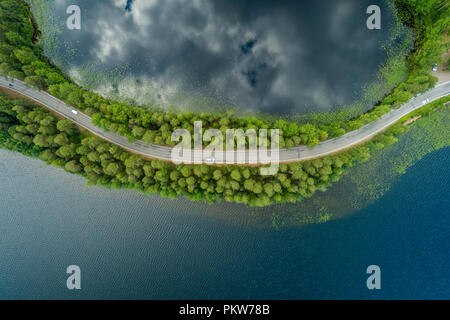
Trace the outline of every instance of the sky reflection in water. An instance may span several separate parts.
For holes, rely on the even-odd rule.
[[[72,75],[76,75],[75,68],[93,64],[105,71],[125,66],[126,74],[133,77],[133,81],[123,82],[116,90],[137,98],[136,79],[152,93],[143,100],[159,99],[163,102],[174,102],[170,99],[181,92],[212,97],[221,103],[231,103],[239,107],[277,114],[282,114],[329,110],[333,107],[352,103],[361,94],[362,86],[374,80],[377,68],[386,58],[386,53],[381,47],[388,37],[392,14],[382,0],[328,0],[316,1],[218,0],[178,1],[156,0],[151,1],[135,0],[94,1],[80,0],[74,1],[60,0],[53,3],[53,11],[56,16],[66,17],[65,10],[69,4],[78,4],[82,10],[82,31],[78,32],[64,29],[58,37],[77,50],[75,55],[67,55],[63,45],[59,53],[65,56],[66,69],[71,69]],[[382,9],[382,30],[367,30],[366,25],[366,8],[371,4],[378,4]]]

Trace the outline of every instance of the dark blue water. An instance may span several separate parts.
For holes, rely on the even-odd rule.
[[[324,224],[279,231],[259,230],[243,225],[232,226],[207,218],[207,211],[213,207],[194,204],[181,200],[173,202],[124,191],[110,191],[99,188],[84,187],[81,179],[15,154],[0,151],[0,194],[0,298],[266,298],[270,299],[411,298],[450,299],[450,244],[449,161],[450,149],[446,148],[427,156],[410,169],[390,191],[378,202],[353,216]],[[82,290],[73,292],[65,288],[65,268],[71,264],[80,265],[82,272]],[[373,264],[381,266],[381,291],[369,291],[366,287],[366,267]]]

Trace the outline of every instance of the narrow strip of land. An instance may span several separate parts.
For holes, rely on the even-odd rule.
[[[399,108],[395,109],[384,115],[378,120],[364,126],[357,130],[352,131],[340,137],[324,141],[313,147],[301,146],[290,149],[279,149],[279,158],[280,162],[289,162],[302,161],[316,158],[339,152],[368,140],[395,123],[408,114],[428,103],[450,94],[450,80],[438,85],[434,88],[414,98]],[[44,91],[37,90],[16,79],[7,79],[0,76],[0,86],[16,92],[45,106],[49,109],[71,120],[75,123],[107,141],[120,146],[130,151],[148,157],[168,161],[172,161],[171,155],[172,147],[153,145],[149,145],[139,140],[132,142],[114,132],[109,132],[93,124],[90,117],[80,111],[73,112],[74,109],[63,102]],[[248,150],[235,150],[235,158],[238,153],[245,153],[246,160],[248,157]]]

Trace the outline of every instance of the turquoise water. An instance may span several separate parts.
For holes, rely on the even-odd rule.
[[[280,230],[257,229],[252,226],[249,216],[230,224],[212,218],[207,211],[228,211],[230,207],[222,205],[211,206],[187,202],[183,200],[171,201],[154,196],[144,196],[132,192],[84,186],[84,180],[16,153],[0,151],[0,298],[225,298],[311,299],[368,298],[450,298],[450,203],[448,198],[449,160],[450,149],[446,148],[429,155],[408,170],[388,193],[373,205],[347,218],[318,225]],[[82,275],[82,290],[67,291],[65,268],[72,264],[80,265]],[[381,266],[382,290],[370,292],[366,287],[366,267],[373,264]]]

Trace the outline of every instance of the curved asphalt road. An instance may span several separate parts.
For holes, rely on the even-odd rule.
[[[450,93],[450,81],[439,84],[434,88],[418,96],[402,106],[382,116],[379,120],[366,125],[359,129],[348,133],[340,137],[323,141],[316,146],[312,147],[301,146],[290,149],[279,149],[279,162],[290,162],[307,160],[335,153],[368,140],[396,122],[409,113],[419,108],[425,104],[438,99]],[[72,112],[73,108],[44,91],[40,91],[30,87],[20,80],[0,77],[0,86],[11,90],[21,94],[39,103],[56,112],[64,117],[68,118],[78,125],[90,131],[94,134],[125,149],[144,156],[163,160],[172,161],[171,154],[172,148],[167,146],[149,145],[141,141],[128,142],[126,138],[113,132],[108,132],[93,124],[90,117],[79,111],[76,115]],[[248,160],[248,150],[244,151],[233,151],[234,155],[245,153]]]

